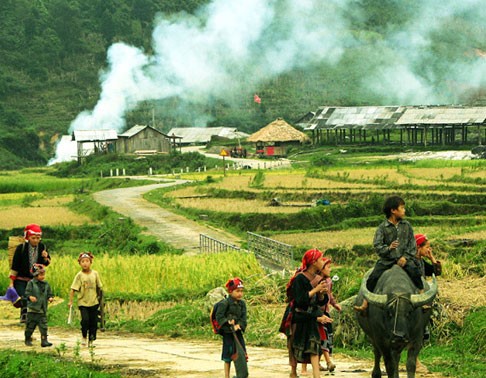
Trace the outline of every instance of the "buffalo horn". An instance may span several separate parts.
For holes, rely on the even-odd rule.
[[[387,295],[385,294],[378,294],[371,292],[367,289],[366,284],[368,278],[371,273],[372,270],[369,270],[365,275],[362,281],[361,287],[360,291],[361,291],[363,295],[368,301],[371,304],[382,306],[386,305],[387,299]]]
[[[419,307],[431,302],[433,300],[437,293],[438,288],[436,279],[435,275],[433,275],[429,290],[421,294],[415,294],[411,295],[411,300],[412,304],[416,307]]]

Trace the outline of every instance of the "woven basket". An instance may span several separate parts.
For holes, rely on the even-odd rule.
[[[11,267],[13,257],[16,249],[19,244],[24,244],[25,240],[23,236],[9,236],[8,245],[8,251],[9,267]]]

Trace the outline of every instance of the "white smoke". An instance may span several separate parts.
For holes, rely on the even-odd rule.
[[[486,86],[486,59],[475,54],[470,45],[475,43],[471,38],[477,38],[479,43],[485,44],[486,32],[484,21],[486,17],[486,8],[483,0],[427,0],[413,2],[416,17],[412,17],[394,33],[390,33],[378,47],[388,58],[379,65],[373,74],[363,79],[363,84],[376,93],[381,93],[388,103],[403,104],[438,104],[455,103],[463,92]],[[449,43],[443,43],[440,47],[445,50],[440,55],[435,50],[439,47],[433,45],[433,38],[448,32],[454,26],[462,35]],[[475,25],[483,25],[482,30],[467,30]],[[462,21],[462,25],[455,25],[458,19]],[[444,59],[448,55],[449,60]]]
[[[379,95],[384,103],[431,103],[449,101],[457,95],[444,94],[437,91],[438,72],[431,66],[429,70],[423,68],[430,56],[431,35],[447,25],[448,20],[456,14],[462,13],[485,20],[486,12],[481,0],[427,0],[412,2],[416,15],[394,32],[387,33],[382,41],[370,43],[356,34],[349,25],[350,15],[357,13],[355,0],[214,0],[191,15],[185,13],[173,16],[160,14],[156,17],[153,35],[153,54],[147,55],[139,48],[120,43],[113,44],[107,52],[108,68],[100,75],[101,87],[100,98],[94,109],[80,113],[70,126],[70,131],[81,129],[114,129],[121,131],[125,125],[125,115],[142,101],[159,100],[175,97],[188,104],[207,104],[215,100],[223,100],[228,103],[238,97],[251,95],[258,85],[292,69],[323,63],[338,68],[344,55],[348,49],[361,48],[372,53],[348,68],[362,75],[361,89]],[[477,57],[447,67],[448,72],[439,72],[442,76],[475,86],[484,85],[486,69],[486,59]],[[202,113],[198,118],[208,120],[210,116]]]
[[[328,6],[317,0],[286,1],[236,0],[215,0],[194,15],[183,14],[171,17],[158,14],[153,35],[153,56],[147,56],[141,49],[121,43],[113,44],[108,51],[108,68],[100,77],[102,90],[99,101],[93,110],[80,113],[70,126],[70,131],[81,129],[123,129],[125,113],[134,108],[142,101],[168,98],[174,96],[186,101],[203,102],[209,98],[224,99],[243,89],[248,94],[259,83],[296,67],[324,60],[334,63],[339,59],[349,35],[343,28],[344,20]],[[330,5],[344,1],[329,1]]]

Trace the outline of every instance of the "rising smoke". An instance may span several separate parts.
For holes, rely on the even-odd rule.
[[[486,79],[486,60],[482,54],[486,49],[486,32],[484,26],[486,11],[482,0],[328,0],[214,0],[193,15],[183,14],[169,16],[160,14],[156,17],[153,35],[153,54],[147,55],[139,48],[121,43],[112,44],[107,53],[108,67],[100,76],[101,86],[100,98],[94,109],[80,113],[70,126],[69,132],[79,129],[114,129],[121,131],[125,126],[125,115],[143,101],[160,100],[176,97],[184,104],[206,104],[210,101],[223,100],[231,105],[231,101],[239,97],[249,95],[261,84],[293,69],[326,64],[344,76],[352,74],[360,80],[352,84],[362,92],[371,92],[380,104],[431,104],[456,102],[462,91],[484,87]],[[386,6],[390,17],[373,19],[370,12]],[[369,32],[364,34],[355,27],[360,24]],[[210,120],[209,114],[200,114],[201,119]],[[344,59],[351,53],[355,54],[354,60]],[[380,26],[379,30],[373,30],[375,24]]]

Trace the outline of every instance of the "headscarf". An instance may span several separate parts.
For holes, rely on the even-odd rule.
[[[24,230],[24,238],[27,242],[28,241],[29,237],[33,235],[37,235],[41,236],[42,235],[42,231],[40,226],[37,224],[30,224],[26,226]]]
[[[426,235],[422,234],[417,234],[414,236],[416,241],[416,246],[419,247],[421,246],[428,240]]]
[[[291,299],[291,287],[293,282],[298,274],[308,269],[309,267],[323,256],[322,252],[317,249],[311,249],[306,252],[303,257],[301,266],[299,267],[289,281],[286,286],[287,299],[290,303]]]
[[[227,289],[228,293],[232,293],[235,289],[242,288],[244,288],[243,282],[240,278],[236,277],[235,278],[228,280],[226,284],[225,285]]]
[[[87,251],[85,252],[83,252],[79,255],[78,260],[78,264],[81,260],[81,259],[85,258],[89,258],[91,262],[93,261],[94,257],[92,253]]]
[[[309,267],[323,256],[322,252],[317,249],[309,249],[304,255],[302,259],[302,263],[300,267],[301,271],[307,270]]]

